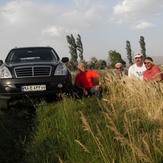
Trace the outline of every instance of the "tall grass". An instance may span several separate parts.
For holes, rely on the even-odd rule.
[[[126,78],[126,79],[118,81],[109,81],[105,84],[110,84],[110,94],[104,100],[106,104],[103,104],[105,117],[107,121],[108,126],[114,134],[114,137],[117,142],[121,144],[121,148],[122,147],[126,149],[130,148],[130,153],[127,149],[127,153],[132,162],[144,161],[142,162],[161,162],[163,159],[163,114],[162,116],[163,108],[163,94],[162,90],[163,86],[161,83],[146,83],[139,80]]]
[[[73,163],[94,162],[100,163],[103,162],[107,163],[120,162],[124,163],[129,162],[135,163],[140,162],[145,162],[158,163],[163,161],[163,114],[162,116],[163,109],[163,86],[157,83],[155,84],[147,83],[134,79],[125,79],[118,81],[108,78],[106,74],[103,78],[104,88],[103,99],[99,100],[94,97],[80,100],[63,98],[63,101],[57,103],[53,103],[49,105],[43,102],[37,109],[36,130],[30,143],[27,148],[27,158],[30,163],[36,163],[69,162]]]

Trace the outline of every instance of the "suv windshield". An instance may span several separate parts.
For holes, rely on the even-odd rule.
[[[26,62],[30,61],[28,62],[34,61],[32,62],[43,61],[57,61],[59,59],[57,55],[52,49],[48,48],[30,48],[28,49],[15,49],[11,50],[6,60],[7,63],[12,62]]]

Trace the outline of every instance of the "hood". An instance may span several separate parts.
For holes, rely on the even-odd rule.
[[[55,61],[57,62],[51,61],[46,61],[40,62],[41,61],[37,62],[18,62],[4,63],[5,66],[9,68],[14,67],[22,67],[26,66],[24,67],[29,66],[39,66],[43,65],[52,66],[56,67],[58,64],[64,64],[60,61]]]

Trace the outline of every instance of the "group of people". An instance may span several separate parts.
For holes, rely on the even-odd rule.
[[[133,76],[133,75],[141,79],[141,80],[150,81],[161,81],[163,78],[163,73],[162,75],[161,70],[158,66],[157,67],[154,63],[152,58],[151,57],[147,57],[144,59],[142,54],[140,53],[136,53],[134,58],[135,60],[135,64],[133,64],[133,65],[129,67],[128,72],[128,76]]]
[[[131,77],[133,76],[138,78],[142,80],[149,81],[159,81],[163,80],[163,75],[159,67],[155,65],[152,58],[151,57],[147,57],[144,59],[142,54],[140,53],[136,53],[134,56],[135,63],[129,67],[128,71],[128,73],[126,69],[123,69],[123,67],[122,63],[117,63],[115,64],[115,68],[114,77],[118,79],[120,79],[124,77],[125,76]],[[75,85],[78,91],[78,94],[80,97],[85,96],[90,96],[94,95],[99,98],[103,97],[102,96],[102,91],[100,75],[98,72],[91,70],[87,70],[84,64],[85,63],[79,63],[78,66],[79,74],[77,74],[75,81]]]
[[[144,59],[142,54],[140,53],[136,53],[134,57],[135,61],[135,63],[129,67],[127,75],[124,76],[127,76],[131,77],[133,76],[138,78],[142,80],[149,81],[159,81],[163,80],[163,75],[160,68],[154,64],[153,59],[151,57],[147,57]],[[124,72],[123,68],[121,63],[117,63],[115,66],[116,70],[116,74],[119,78],[123,77],[126,72]]]

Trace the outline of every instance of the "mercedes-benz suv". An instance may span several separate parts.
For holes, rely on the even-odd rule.
[[[65,62],[69,61],[69,57],[62,57],[61,61],[55,50],[51,47],[23,47],[21,48],[15,48],[11,49],[6,58],[4,62],[1,59],[0,72],[0,108],[8,108],[8,101],[11,99],[19,99],[25,96],[41,96],[45,97],[48,95],[55,95],[58,93],[64,92],[67,93],[71,91],[72,85],[72,79],[71,74],[68,68],[66,67]]]

